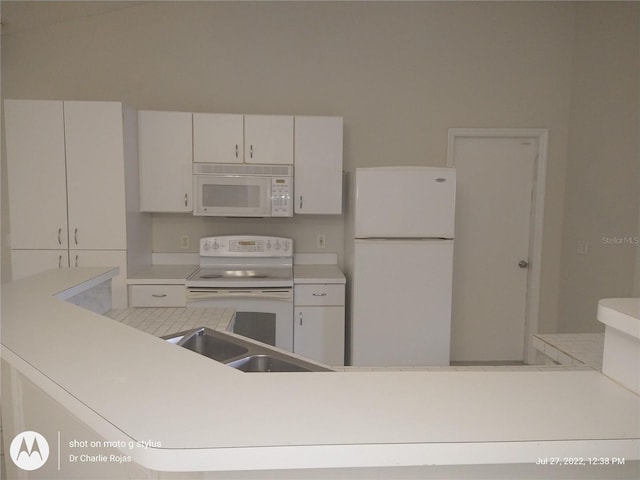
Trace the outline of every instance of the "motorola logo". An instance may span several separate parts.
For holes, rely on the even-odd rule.
[[[35,470],[43,466],[49,456],[49,445],[44,436],[37,432],[33,431],[25,431],[15,436],[10,445],[10,455],[15,465],[21,469],[29,471]]]

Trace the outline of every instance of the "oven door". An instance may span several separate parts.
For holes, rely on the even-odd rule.
[[[187,308],[235,307],[236,311],[233,332],[289,351],[293,351],[293,288],[257,288],[245,289],[239,288],[189,287],[187,297]]]
[[[266,217],[271,216],[271,177],[245,176],[232,176],[199,174],[194,176],[194,193],[195,197],[194,214],[198,216]]]

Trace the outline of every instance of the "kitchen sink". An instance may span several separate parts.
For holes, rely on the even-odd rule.
[[[164,340],[230,366],[244,372],[260,373],[275,372],[298,372],[331,371],[331,369],[288,355],[258,344],[205,327],[200,327],[190,330],[163,337]]]
[[[248,353],[248,349],[236,343],[227,340],[218,335],[213,335],[207,332],[203,328],[198,330],[195,334],[189,335],[185,335],[182,340],[178,341],[177,345],[181,346],[187,349],[208,357],[214,360],[223,362],[230,359],[235,358]]]
[[[313,371],[312,369],[277,358],[270,355],[252,355],[254,356],[245,357],[238,360],[228,363],[228,365],[244,372],[304,372]]]

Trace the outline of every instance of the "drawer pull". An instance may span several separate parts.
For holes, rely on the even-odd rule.
[[[167,297],[167,294],[152,294],[152,297],[157,298],[163,298]]]
[[[325,293],[313,293],[312,295],[316,297],[322,297],[327,296],[327,295],[326,291]]]

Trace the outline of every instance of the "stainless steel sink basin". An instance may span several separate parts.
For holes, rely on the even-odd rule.
[[[296,372],[331,371],[331,369],[287,355],[269,348],[214,330],[204,327],[163,337],[167,341],[237,369],[244,372]]]
[[[236,360],[228,363],[228,365],[244,372],[305,372],[314,371],[310,368],[306,368],[300,364],[296,364],[268,355],[253,355]]]
[[[216,335],[208,334],[203,327],[195,334],[191,335],[187,335],[177,343],[178,345],[215,360],[223,362],[243,355],[248,353],[248,349],[235,343],[222,338]]]

